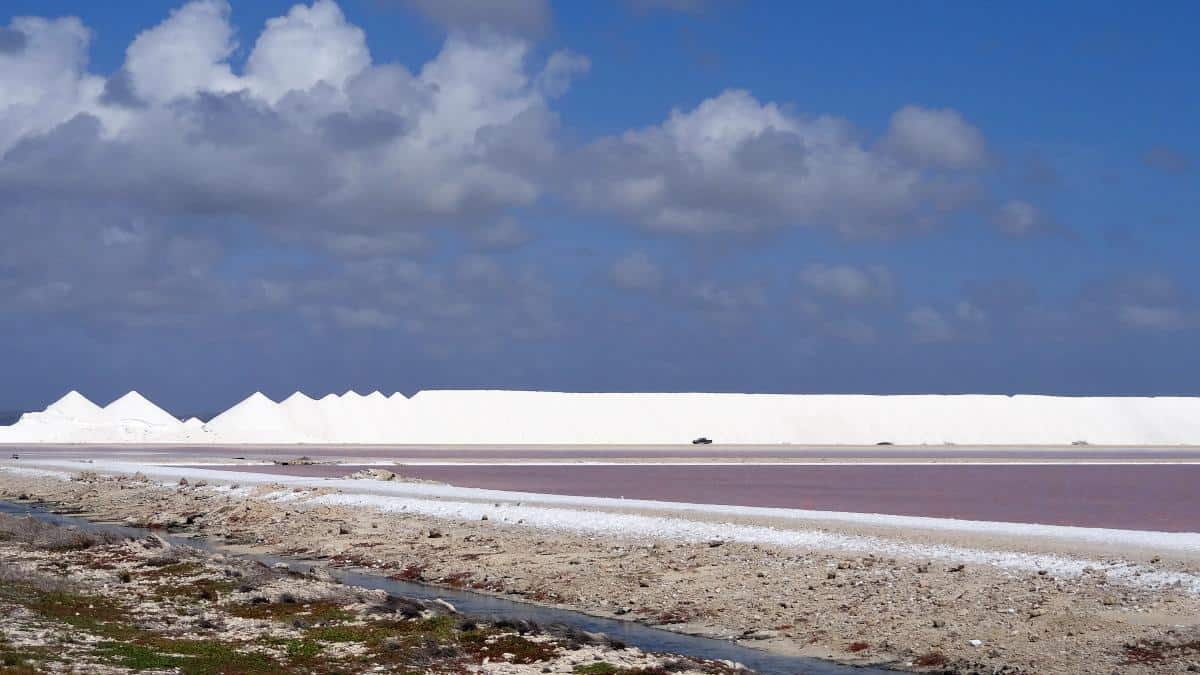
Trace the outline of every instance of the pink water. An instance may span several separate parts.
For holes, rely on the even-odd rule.
[[[498,465],[394,466],[404,476],[441,481],[460,486],[582,496],[613,497],[750,506],[792,508],[1146,530],[1200,532],[1200,465],[938,465],[840,466],[736,465],[698,466],[643,465]],[[313,476],[342,476],[364,468],[350,465],[206,467]]]

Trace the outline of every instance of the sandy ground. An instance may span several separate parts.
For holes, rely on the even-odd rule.
[[[1075,555],[1098,553],[1105,557],[1078,575],[1008,569],[982,564],[951,564],[923,557],[881,556],[763,544],[581,534],[536,528],[499,518],[469,520],[312,503],[331,490],[312,487],[221,488],[194,484],[167,487],[151,481],[93,476],[76,481],[0,472],[0,497],[24,495],[74,505],[100,517],[190,530],[230,544],[325,559],[331,563],[368,567],[404,578],[470,589],[644,622],[680,631],[739,640],[770,651],[919,670],[1000,673],[1111,673],[1185,672],[1200,668],[1200,603],[1193,586],[1154,587],[1139,582],[1159,572],[1194,578],[1200,569],[1190,556],[1167,557],[1135,550],[1127,559],[1102,546],[1039,541],[1030,546]],[[953,533],[911,532],[905,539],[943,543]],[[1016,547],[1009,541],[989,541],[996,550]],[[871,531],[831,522],[830,529]]]

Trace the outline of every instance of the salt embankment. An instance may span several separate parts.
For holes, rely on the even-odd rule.
[[[1030,395],[805,395],[674,393],[575,393],[484,390],[439,390],[419,392],[410,398],[395,394],[345,392],[316,399],[298,392],[279,402],[257,392],[204,424],[194,419],[182,422],[134,391],[101,408],[74,391],[40,412],[28,413],[10,427],[0,427],[0,443],[415,444],[621,444],[644,445],[684,444],[703,436],[722,444],[863,445],[886,443],[898,445],[1066,445],[1080,442],[1098,445],[1200,445],[1200,397],[1065,397]]]

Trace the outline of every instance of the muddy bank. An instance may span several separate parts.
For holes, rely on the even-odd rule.
[[[580,536],[516,527],[495,521],[461,522],[402,513],[383,514],[367,509],[270,502],[255,498],[267,490],[250,493],[197,485],[167,487],[135,479],[90,477],[72,482],[0,473],[0,494],[13,498],[19,494],[57,500],[115,520],[176,527],[250,548],[300,554],[379,570],[396,576],[569,607],[683,631],[734,639],[777,652],[940,672],[1076,673],[1081,672],[1182,672],[1200,659],[1189,647],[1200,637],[1196,623],[1200,608],[1195,597],[1179,589],[1147,590],[1113,584],[1101,573],[1074,579],[1008,572],[987,567],[944,566],[920,560],[857,557],[733,543],[698,543]]]

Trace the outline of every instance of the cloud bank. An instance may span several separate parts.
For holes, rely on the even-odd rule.
[[[186,356],[227,340],[255,341],[273,355],[281,338],[295,350],[279,364],[333,344],[349,365],[406,355],[428,362],[459,363],[468,350],[488,357],[475,363],[519,373],[555,373],[580,353],[593,374],[630,373],[685,378],[727,358],[810,358],[826,347],[900,361],[889,349],[931,350],[1046,333],[1049,341],[1078,339],[1076,326],[1088,321],[1106,335],[1168,337],[1197,328],[1195,306],[1182,280],[1150,268],[1127,275],[1100,270],[1055,298],[1029,272],[1037,246],[1075,246],[1077,242],[1035,235],[1064,231],[1050,188],[1033,198],[997,189],[1004,152],[962,108],[908,101],[880,112],[876,128],[731,84],[674,107],[666,100],[636,126],[587,135],[567,115],[593,64],[589,56],[548,46],[554,17],[546,0],[502,2],[397,2],[440,26],[438,46],[424,60],[404,65],[372,55],[367,33],[333,0],[298,3],[253,32],[237,29],[227,0],[191,0],[166,13],[128,42],[118,64],[102,74],[88,62],[97,35],[78,18],[16,17],[0,28],[0,254],[0,315],[22,328],[7,338],[32,354],[56,350],[99,362],[104,346],[130,345],[130,361],[175,338]],[[923,257],[939,268],[948,251],[935,237],[955,238],[959,255],[999,245],[1012,257],[1001,280],[982,272],[943,278],[909,263]],[[1154,145],[1139,159],[1171,181],[1187,181],[1194,166],[1186,150]],[[697,13],[713,2],[631,2],[623,9]]]

